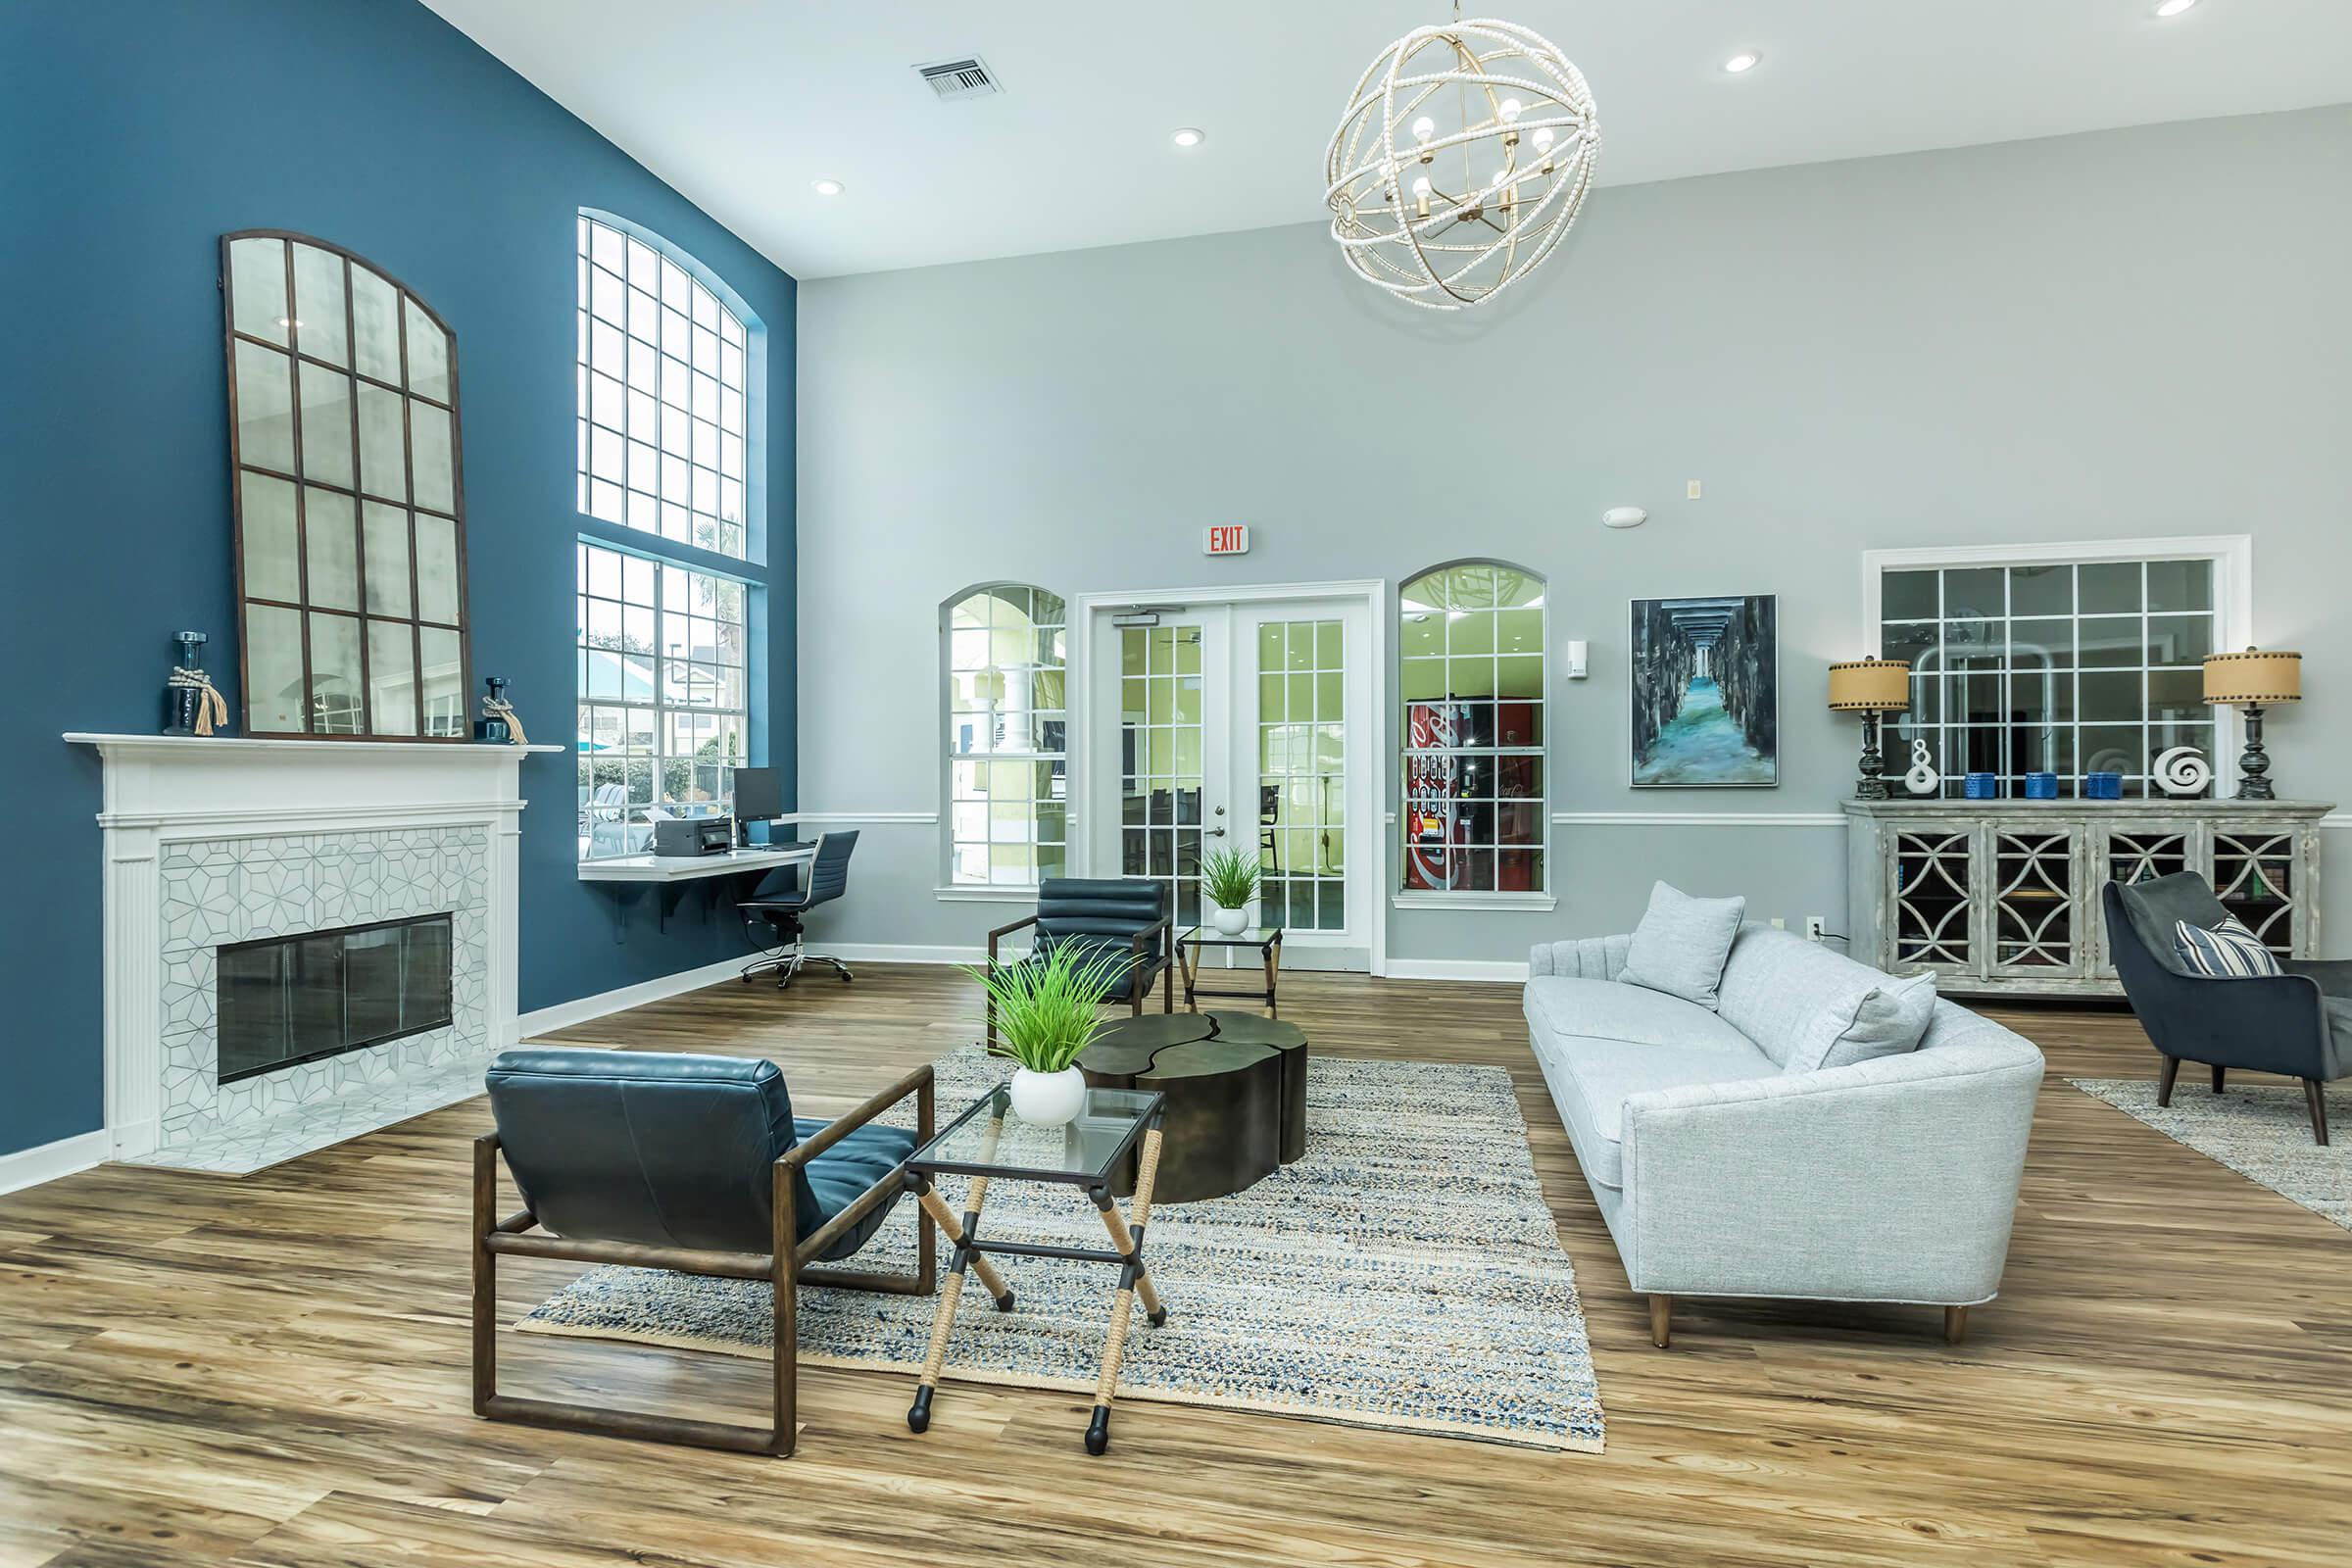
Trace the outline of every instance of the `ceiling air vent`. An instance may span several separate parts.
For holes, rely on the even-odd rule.
[[[931,86],[940,101],[951,102],[996,93],[1000,90],[998,81],[977,56],[915,67],[921,78]]]

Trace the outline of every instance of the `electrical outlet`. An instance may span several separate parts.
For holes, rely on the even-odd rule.
[[[1805,918],[1804,933],[1808,941],[1819,943],[1824,940],[1826,933],[1826,918],[1819,915],[1809,915]]]
[[[1770,919],[1770,927],[1777,930],[1787,930],[1787,923],[1785,917],[1775,916]]]
[[[1702,498],[1703,490],[1701,481],[1697,479],[1690,479],[1687,484],[1687,499],[1695,500]]]

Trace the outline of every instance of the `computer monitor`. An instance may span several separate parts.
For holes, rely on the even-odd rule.
[[[782,815],[784,810],[780,781],[776,770],[770,767],[738,766],[733,772],[734,813],[739,822],[746,824],[772,820]]]

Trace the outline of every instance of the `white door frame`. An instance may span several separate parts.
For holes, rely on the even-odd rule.
[[[1387,974],[1390,828],[1382,822],[1388,798],[1390,679],[1388,583],[1384,578],[1322,582],[1275,583],[1088,593],[1074,598],[1067,657],[1075,678],[1066,715],[1070,804],[1068,837],[1073,875],[1094,875],[1095,838],[1086,815],[1094,798],[1094,716],[1103,692],[1094,656],[1100,619],[1134,608],[1229,607],[1254,603],[1303,601],[1354,601],[1367,608],[1369,677],[1373,695],[1366,743],[1369,758],[1371,821],[1349,821],[1350,857],[1370,856],[1362,868],[1370,886],[1369,974]]]

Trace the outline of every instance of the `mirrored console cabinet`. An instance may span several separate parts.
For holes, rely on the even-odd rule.
[[[2313,956],[2319,949],[2320,820],[2333,808],[2322,803],[2158,799],[2123,802],[1908,800],[1846,803],[1852,956],[1895,975],[1935,972],[1945,995],[2120,996],[2100,907],[2099,887],[2105,880],[2138,881],[2181,870],[2196,870],[2213,884],[2223,904],[2281,956]]]

